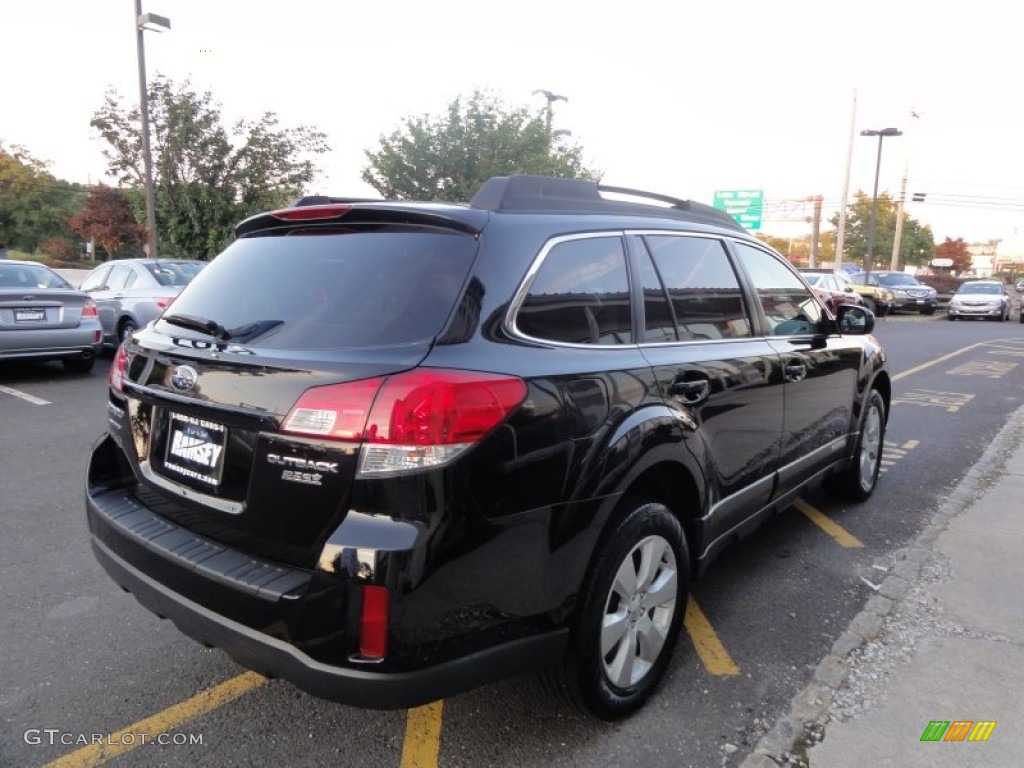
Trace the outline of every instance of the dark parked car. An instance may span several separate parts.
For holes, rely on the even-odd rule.
[[[808,269],[800,271],[802,275],[815,290],[834,314],[842,304],[850,304],[858,306],[867,306],[866,302],[852,286],[845,272],[834,270],[826,270]]]
[[[911,275],[897,271],[874,271],[869,273],[861,272],[851,275],[850,280],[856,285],[868,285],[884,287],[893,293],[892,311],[913,311],[928,315],[934,314],[937,304],[937,290],[921,282]]]
[[[963,282],[952,296],[947,312],[947,317],[950,321],[963,318],[976,317],[999,320],[1004,322],[1010,319],[1012,303],[1006,287],[1000,280],[977,280]]]
[[[148,324],[169,306],[181,291],[205,266],[205,262],[183,259],[125,259],[106,263],[96,268],[82,280],[81,289],[89,293],[97,303],[104,334],[104,343],[108,346],[116,346],[136,330]]]
[[[723,213],[699,204],[634,191],[633,202],[607,200],[592,181],[504,176],[488,181],[468,206],[313,199],[241,222],[232,243],[152,326],[138,331],[119,348],[110,372],[109,433],[93,450],[87,477],[87,511],[94,553],[116,582],[200,643],[220,647],[245,666],[290,680],[311,693],[360,706],[387,708],[417,705],[508,675],[539,669],[585,711],[610,720],[639,708],[661,679],[679,634],[691,581],[722,549],[790,505],[808,484],[820,480],[845,498],[866,499],[877,483],[890,394],[890,376],[867,309],[845,306],[831,317],[791,266]]]
[[[0,262],[0,360],[15,359],[60,360],[69,371],[83,373],[90,371],[101,348],[101,329],[95,304],[88,295],[73,288],[70,283],[50,268],[38,263],[5,259]]]

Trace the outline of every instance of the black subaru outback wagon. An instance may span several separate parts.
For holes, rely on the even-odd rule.
[[[832,316],[784,259],[711,207],[647,193],[601,187],[589,181],[522,176],[490,179],[468,206],[314,198],[241,222],[236,240],[203,271],[154,325],[139,331],[118,350],[110,375],[109,431],[92,452],[87,481],[88,518],[95,555],[117,583],[200,643],[222,648],[241,664],[334,700],[374,708],[412,707],[507,675],[538,669],[581,707],[603,719],[619,718],[641,706],[664,673],[681,628],[690,580],[721,550],[819,480],[855,500],[868,498],[877,483],[891,384],[868,310],[843,306]]]

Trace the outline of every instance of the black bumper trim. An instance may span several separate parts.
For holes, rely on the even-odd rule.
[[[183,633],[204,644],[219,647],[240,664],[270,677],[280,677],[316,696],[355,706],[377,709],[394,709],[418,706],[493,681],[550,665],[561,659],[568,645],[569,631],[565,628],[517,640],[420,670],[392,673],[327,665],[313,659],[291,645],[215,613],[156,582],[121,558],[94,536],[92,546],[98,561],[117,583],[131,592],[141,604],[161,617],[169,618]]]
[[[268,563],[229,548],[186,530],[149,511],[133,497],[129,489],[118,489],[98,495],[88,494],[88,504],[92,513],[102,518],[104,523],[122,536],[151,552],[180,566],[245,593],[268,601],[275,602],[306,590],[312,578],[309,572]]]

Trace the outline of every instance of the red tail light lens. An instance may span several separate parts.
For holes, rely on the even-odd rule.
[[[154,303],[159,309],[164,310],[172,304],[174,300],[174,297],[161,297],[154,299]]]
[[[437,466],[446,463],[490,432],[524,401],[527,393],[526,384],[519,378],[484,373],[435,369],[420,369],[394,376],[312,388],[305,392],[286,418],[282,428],[287,432],[364,443],[359,466],[360,474],[392,473]]]
[[[98,309],[96,304],[93,299],[87,298],[83,306],[81,316],[84,317],[98,317]]]
[[[127,357],[124,346],[120,345],[117,350],[109,372],[109,383],[111,388],[118,393],[123,392],[123,385],[127,363]]]
[[[375,586],[364,586],[363,591],[362,609],[360,617],[359,640],[360,655],[369,659],[382,659],[386,656],[387,650],[388,619],[389,613],[389,593],[387,587]]]
[[[312,205],[274,211],[270,215],[278,219],[289,221],[328,219],[342,216],[351,209],[351,205],[341,204],[326,204],[324,205]]]

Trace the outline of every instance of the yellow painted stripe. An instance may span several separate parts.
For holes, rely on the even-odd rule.
[[[965,352],[987,345],[990,342],[979,342],[954,351],[923,364],[912,368],[892,376],[892,381],[898,381],[911,375],[943,362]]]
[[[437,768],[439,755],[443,702],[438,701],[408,710],[406,731],[400,764],[401,768]]]
[[[841,546],[845,548],[860,548],[864,546],[862,542],[818,510],[801,499],[797,499],[794,503],[795,507],[830,536]]]
[[[718,638],[707,618],[692,597],[689,597],[684,621],[684,625],[699,657],[709,673],[718,676],[733,676],[739,674],[739,669],[730,656]]]
[[[101,765],[117,756],[143,745],[140,734],[150,734],[145,743],[154,743],[158,734],[172,732],[182,725],[235,699],[266,682],[267,678],[250,671],[228,680],[187,700],[105,737],[102,744],[91,744],[47,764],[42,768],[90,768]],[[126,735],[130,743],[124,744]]]

